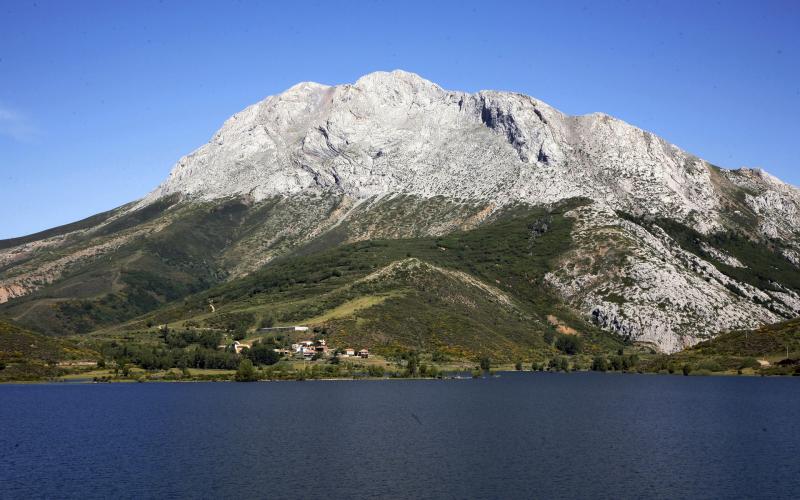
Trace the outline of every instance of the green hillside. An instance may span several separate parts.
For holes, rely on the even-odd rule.
[[[33,380],[60,375],[61,371],[58,367],[58,363],[72,360],[97,360],[98,352],[80,346],[75,342],[57,338],[40,335],[8,322],[0,320],[0,369],[0,381],[11,380]]]
[[[68,256],[84,249],[120,240],[124,243],[104,257],[69,267],[59,279],[45,288],[0,306],[0,313],[30,328],[50,335],[65,335],[89,332],[101,327],[115,325],[220,282],[228,277],[229,270],[222,261],[234,243],[268,221],[275,204],[266,203],[254,208],[239,199],[216,205],[183,205],[175,207],[169,199],[162,201],[116,219],[69,245],[35,257],[46,262],[54,257],[48,254],[54,252]]]
[[[556,259],[571,246],[571,221],[562,214],[576,202],[549,210],[521,206],[506,210],[492,221],[469,231],[457,231],[443,237],[361,241],[314,252],[302,248],[294,255],[278,259],[254,274],[222,284],[174,303],[123,325],[121,331],[142,331],[165,323],[179,327],[184,323],[251,336],[259,326],[267,324],[305,324],[326,332],[332,345],[343,348],[351,344],[369,348],[380,354],[390,355],[409,350],[436,352],[452,357],[473,358],[487,355],[499,360],[534,359],[551,356],[557,328],[587,339],[587,352],[617,349],[622,341],[599,330],[563,306],[542,279]]]
[[[685,369],[688,373],[701,374],[724,373],[741,373],[765,375],[800,375],[800,318],[766,326],[757,329],[725,332],[712,339],[670,356],[653,356],[647,359],[643,366],[647,371],[663,371],[680,372]]]
[[[701,343],[693,347],[689,351],[704,355],[731,355],[770,358],[786,356],[787,348],[790,355],[795,357],[800,356],[800,318],[752,330],[727,332],[720,335],[713,339]]]
[[[20,284],[31,291],[0,306],[0,317],[8,317],[33,330],[52,335],[82,334],[116,325],[213,286],[245,275],[280,257],[319,253],[347,241],[410,237],[480,224],[485,206],[440,198],[426,199],[402,196],[359,204],[341,195],[332,194],[318,197],[272,198],[256,202],[244,197],[209,203],[178,203],[177,197],[165,198],[138,210],[125,207],[39,235],[0,242],[1,247],[33,242],[33,246],[0,266],[4,284]],[[56,237],[67,231],[74,231],[40,246],[34,241],[39,237]]]

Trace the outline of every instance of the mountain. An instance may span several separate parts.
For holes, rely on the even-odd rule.
[[[461,333],[450,331],[441,342],[478,352],[482,349],[474,340],[480,332],[498,341],[489,344],[537,347],[544,331],[554,326],[591,337],[599,331],[664,352],[677,351],[726,331],[757,327],[800,316],[800,191],[760,170],[719,168],[649,133],[604,114],[569,116],[527,95],[486,90],[473,94],[446,90],[412,73],[396,71],[372,73],[349,85],[299,84],[233,115],[206,145],[179,160],[166,180],[143,199],[85,220],[30,236],[0,242],[0,314],[46,334],[80,333],[137,324],[160,315],[176,320],[214,313],[206,301],[234,294],[220,309],[245,307],[240,292],[259,288],[255,276],[268,279],[272,270],[306,266],[307,259],[365,242],[380,242],[396,260],[379,259],[360,268],[356,257],[343,268],[359,271],[328,278],[349,289],[380,269],[416,269],[413,283],[390,280],[388,304],[421,283],[442,284],[452,280],[471,292],[459,303],[442,303],[425,309],[458,311],[463,319],[497,301],[497,289],[514,305],[522,334],[510,333],[511,319],[499,313],[496,321],[464,321]],[[357,337],[370,344],[388,346],[403,336],[400,325],[384,331],[380,325],[417,324],[416,340],[404,336],[403,345],[428,344],[445,319],[419,309],[420,319],[382,303],[366,309],[382,316],[361,321]],[[350,333],[359,315],[333,318],[318,308],[343,306],[314,295],[313,313],[283,311],[285,321],[315,319]],[[269,308],[302,307],[302,302],[269,300],[251,306],[251,330]],[[312,294],[300,280],[289,277],[277,293]],[[499,228],[509,229],[511,221],[522,222],[523,235],[512,245]],[[436,241],[451,238],[473,242],[455,252]],[[452,252],[476,261],[439,258]],[[507,255],[523,241],[520,255]],[[440,250],[420,252],[419,244]]]

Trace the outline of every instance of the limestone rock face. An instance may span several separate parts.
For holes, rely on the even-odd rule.
[[[394,193],[492,201],[499,206],[512,202],[547,203],[581,195],[611,208],[637,214],[662,214],[692,224],[705,233],[722,227],[721,197],[712,180],[711,165],[649,133],[601,113],[571,117],[531,97],[511,92],[484,91],[473,94],[446,90],[414,74],[398,71],[370,73],[353,84],[333,86],[301,82],[280,95],[272,96],[232,116],[207,144],[177,162],[168,179],[140,203],[144,204],[176,192],[186,197],[207,200],[249,193],[257,199],[301,192],[336,191],[358,199]],[[764,234],[777,235],[785,222],[798,227],[800,191],[766,174],[750,171],[722,171],[729,182],[752,190],[746,202],[765,218]]]
[[[534,98],[513,92],[482,91],[473,94],[446,90],[414,74],[398,71],[370,73],[352,84],[330,86],[305,81],[249,107],[228,119],[208,143],[178,161],[167,179],[145,198],[120,208],[102,222],[47,237],[0,243],[0,304],[54,286],[68,299],[74,294],[66,283],[99,262],[131,264],[142,257],[139,241],[161,259],[163,242],[191,240],[192,222],[213,224],[223,216],[238,222],[214,227],[207,238],[228,234],[211,253],[199,244],[189,248],[202,254],[202,264],[216,266],[209,280],[237,279],[306,244],[440,235],[477,226],[514,204],[547,205],[574,198],[589,200],[567,214],[574,220],[571,246],[546,275],[546,283],[563,301],[598,326],[665,352],[677,351],[725,330],[754,327],[800,314],[800,277],[784,280],[775,269],[800,271],[800,190],[760,170],[719,168],[645,131],[601,113],[570,117]],[[724,243],[731,236],[766,247],[772,253],[753,256]],[[194,280],[197,262],[183,263],[167,250],[168,263]],[[119,266],[108,264],[107,281],[112,292],[119,285]],[[678,222],[684,233],[668,233],[668,224]],[[149,261],[142,260],[143,271],[151,271]],[[97,294],[95,282],[86,293]]]
[[[722,170],[645,131],[601,113],[570,117],[534,98],[513,92],[482,91],[474,94],[446,90],[412,73],[396,71],[371,73],[352,84],[332,86],[304,82],[248,108],[229,119],[209,143],[179,161],[166,181],[139,204],[177,193],[187,200],[210,200],[245,194],[261,199],[272,196],[332,192],[358,200],[400,194],[487,203],[496,209],[513,203],[548,204],[577,196],[593,200],[590,206],[573,214],[577,222],[572,257],[547,277],[563,298],[603,327],[671,353],[726,329],[750,327],[800,313],[795,292],[762,291],[729,278],[703,258],[711,257],[730,267],[745,268],[736,258],[703,242],[698,256],[685,251],[665,233],[654,234],[617,214],[676,220],[704,234],[742,228],[743,220],[751,237],[783,240],[782,257],[797,266],[800,261],[800,191],[759,170]],[[608,248],[626,248],[626,259],[612,262]],[[575,262],[597,263],[594,268],[583,268]]]

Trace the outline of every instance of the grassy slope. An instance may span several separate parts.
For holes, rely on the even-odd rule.
[[[693,347],[669,356],[663,355],[647,356],[642,367],[647,371],[667,371],[680,373],[685,365],[692,374],[735,373],[770,375],[800,375],[800,318],[751,330],[734,331],[723,333],[712,339],[698,344]],[[770,365],[762,366],[758,360],[767,361]]]
[[[56,283],[30,295],[0,306],[0,313],[42,333],[59,335],[88,332],[105,325],[113,325],[152,310],[165,303],[205,289],[225,278],[225,273],[215,260],[239,232],[246,230],[251,215],[243,203],[234,201],[214,207],[200,205],[180,208],[180,213],[162,214],[167,207],[152,206],[118,220],[103,228],[99,237],[119,232],[159,217],[168,222],[164,228],[144,238],[138,238],[115,251],[108,257],[95,260],[69,271]]]
[[[297,251],[303,240],[312,239],[301,251],[307,254],[323,251],[349,239],[392,238],[446,230],[471,219],[485,207],[441,199],[426,200],[410,197],[358,204],[335,193],[319,197],[273,198],[256,203],[244,198],[212,203],[179,203],[169,198],[121,216],[115,211],[111,222],[107,216],[87,219],[54,232],[23,238],[28,241],[70,230],[81,230],[67,235],[62,242],[35,250],[0,269],[0,277],[11,278],[33,274],[62,259],[72,259],[62,275],[55,271],[56,281],[41,285],[42,277],[35,278],[42,287],[31,294],[0,305],[0,314],[37,331],[57,335],[82,333],[113,326],[256,268],[276,257]],[[93,258],[93,249],[114,243],[113,249]],[[333,226],[345,213],[349,214],[348,221],[324,233],[321,228]],[[23,242],[15,239],[9,245]]]
[[[55,365],[60,361],[75,359],[87,359],[92,360],[97,358],[98,353],[79,346],[75,343],[67,340],[37,334],[6,321],[0,321],[0,364],[5,365],[4,369],[0,370],[0,381],[7,380],[31,380],[58,375],[59,371]]]
[[[403,349],[440,350],[459,356],[491,355],[498,359],[537,358],[537,353],[550,354],[554,349],[544,343],[543,334],[552,329],[545,316],[556,315],[567,327],[574,328],[588,340],[589,350],[617,349],[620,341],[596,329],[564,306],[542,282],[553,261],[571,246],[571,221],[562,216],[568,205],[551,211],[526,207],[509,208],[495,220],[470,231],[460,231],[438,238],[414,238],[358,242],[310,253],[301,250],[296,256],[280,259],[252,275],[210,289],[148,315],[125,326],[130,329],[144,329],[149,324],[176,323],[190,319],[207,328],[252,329],[269,316],[281,324],[316,324],[327,329],[334,344],[365,346],[387,354]],[[397,262],[418,262],[413,272]],[[509,297],[509,304],[499,306],[497,294]],[[394,272],[379,272],[395,264]],[[214,302],[216,311],[212,313],[208,301]]]
[[[749,356],[770,359],[781,359],[785,357],[787,345],[790,355],[800,352],[800,318],[785,322],[766,326],[755,330],[726,332],[715,338],[699,344],[690,349],[689,352],[707,356],[724,355]]]

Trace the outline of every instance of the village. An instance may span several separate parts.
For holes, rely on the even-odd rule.
[[[283,357],[307,360],[325,359],[335,357],[368,359],[370,354],[367,348],[357,349],[350,347],[339,350],[331,349],[325,339],[317,339],[315,340],[300,340],[291,344],[288,348],[274,348],[273,350]],[[258,333],[285,333],[306,334],[310,331],[308,326],[278,326],[280,327],[259,328]],[[260,339],[253,339],[248,342],[235,340],[230,346],[238,355],[245,349],[250,349]]]

